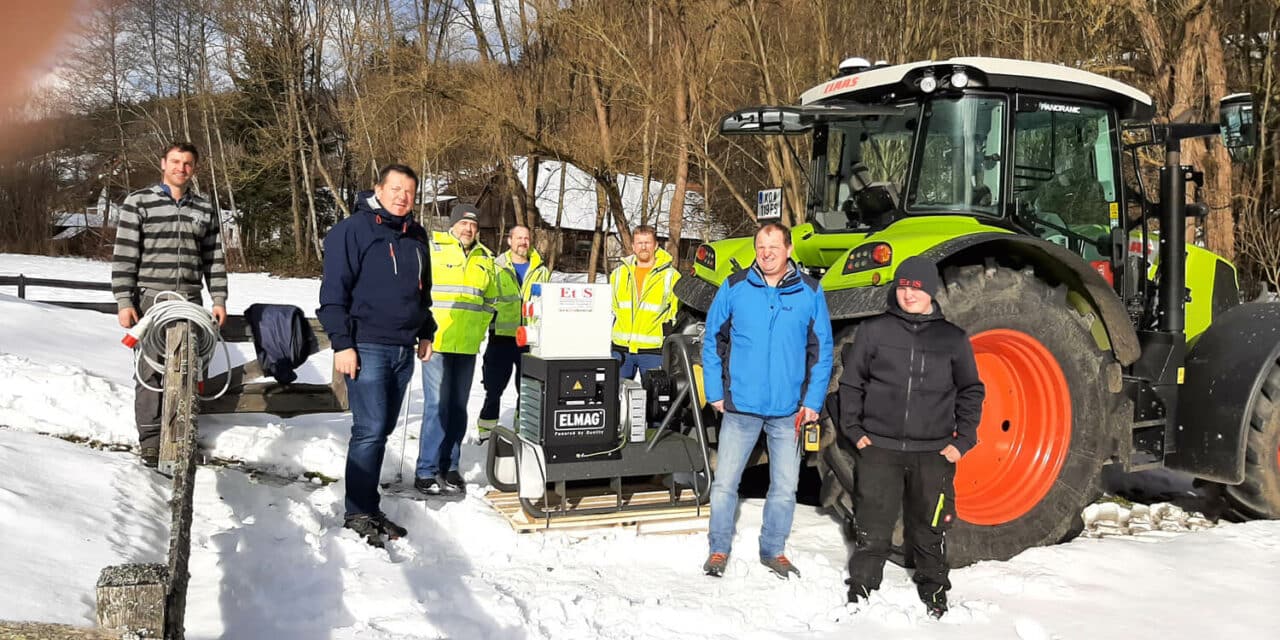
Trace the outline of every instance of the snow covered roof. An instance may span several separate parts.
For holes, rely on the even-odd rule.
[[[597,194],[595,180],[589,173],[574,165],[544,158],[539,164],[536,188],[532,189],[536,199],[536,205],[544,221],[554,227],[557,221],[557,212],[560,202],[560,174],[563,166],[564,174],[563,208],[559,226],[564,229],[594,231],[597,212]],[[661,237],[669,233],[670,207],[675,185],[650,179],[647,207],[642,201],[643,177],[631,174],[620,174],[617,179],[626,218],[633,227],[640,225],[647,208],[647,222],[656,228]],[[686,192],[682,238],[707,238],[709,224],[704,212],[702,194],[691,190]],[[516,171],[527,190],[527,158],[522,156],[512,159]],[[613,218],[606,215],[607,231],[613,233],[617,231]]]

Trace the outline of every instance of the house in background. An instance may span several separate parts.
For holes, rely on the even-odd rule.
[[[552,235],[537,239],[538,248],[548,260],[555,253],[557,271],[583,272],[588,266],[598,212],[596,183],[589,173],[573,165],[543,158],[538,167],[537,182],[531,189],[528,183],[528,158],[516,157],[513,162],[517,175],[534,197],[538,215]],[[645,223],[654,226],[663,245],[668,239],[673,184],[650,180],[647,202],[642,202],[644,178],[631,174],[620,174],[617,178],[625,215],[631,228]],[[484,184],[476,201],[481,211],[481,234],[486,245],[498,252],[505,250],[505,231],[515,224],[514,206],[504,178],[492,173]],[[685,202],[679,261],[690,262],[698,245],[710,238],[723,236],[706,216],[703,198],[696,185],[690,184]],[[625,255],[613,217],[606,212],[602,226],[604,233],[604,263],[599,266],[607,274]]]

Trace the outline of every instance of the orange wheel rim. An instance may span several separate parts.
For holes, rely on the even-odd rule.
[[[979,444],[958,463],[955,485],[957,514],[964,521],[979,525],[997,525],[1015,520],[1027,514],[1044,498],[1058,478],[1069,451],[1072,427],[1070,392],[1065,376],[1055,357],[1041,342],[1023,332],[997,328],[974,335],[972,339],[978,370],[986,388],[982,420],[978,429]]]

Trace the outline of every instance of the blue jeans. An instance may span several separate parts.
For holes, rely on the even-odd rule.
[[[648,370],[661,367],[663,358],[660,354],[632,353],[615,348],[612,353],[614,359],[619,361],[619,379],[632,379],[638,374],[642,374]]]
[[[422,365],[423,407],[419,457],[416,468],[416,478],[430,478],[442,473],[459,469],[461,443],[467,428],[467,404],[472,384],[476,360],[475,354],[437,353]]]
[[[718,435],[717,463],[711,488],[710,505],[709,544],[711,553],[730,553],[734,533],[739,483],[747,461],[763,430],[765,435],[769,458],[770,482],[763,513],[763,520],[759,540],[759,553],[761,558],[772,558],[782,554],[792,526],[801,458],[801,442],[795,437],[794,416],[767,418],[726,411]]]
[[[349,402],[353,419],[345,469],[346,490],[345,511],[347,516],[378,513],[380,500],[378,486],[387,440],[395,428],[400,408],[413,373],[415,346],[399,346],[359,342],[356,347],[360,366],[355,378],[345,377]]]

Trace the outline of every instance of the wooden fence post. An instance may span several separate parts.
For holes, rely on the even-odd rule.
[[[98,626],[107,629],[124,631],[137,635],[144,634],[148,637],[160,638],[164,628],[165,608],[165,595],[169,576],[167,567],[162,564],[131,564],[110,566],[103,569],[96,585],[97,606],[96,610]]]
[[[176,322],[168,327],[166,334],[166,364],[162,418],[160,468],[173,474],[173,488],[170,504],[172,517],[168,558],[168,591],[166,595],[164,637],[168,640],[183,640],[186,597],[189,578],[190,536],[192,523],[196,444],[197,381],[202,365],[196,355],[195,331],[188,322]]]

